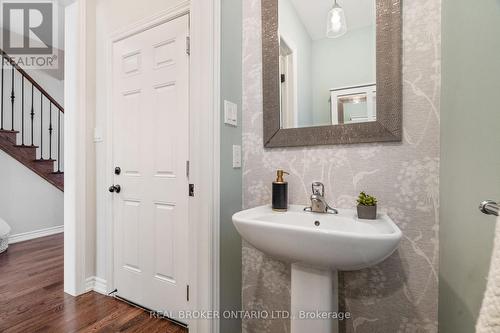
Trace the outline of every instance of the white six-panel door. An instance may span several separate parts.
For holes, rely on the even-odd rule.
[[[186,172],[186,163],[189,158],[189,118],[188,95],[189,61],[186,49],[186,39],[189,27],[189,19],[186,15],[113,43],[113,90],[112,103],[113,125],[113,165],[121,168],[121,174],[114,176],[115,184],[121,185],[121,193],[113,193],[114,253],[114,276],[118,296],[153,310],[174,312],[187,309],[187,294],[189,259],[188,244],[188,176]]]

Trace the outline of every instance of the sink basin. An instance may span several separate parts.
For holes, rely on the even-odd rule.
[[[310,213],[303,211],[304,206],[291,205],[287,212],[274,212],[270,206],[263,206],[236,213],[233,217],[234,225],[242,237],[257,249],[277,259],[292,263],[301,263],[315,266],[347,271],[363,269],[377,264],[389,257],[397,248],[402,236],[402,232],[387,215],[380,214],[377,220],[361,220],[357,218],[355,211],[339,209],[339,215]]]
[[[380,214],[377,220],[359,220],[355,211],[339,209],[339,215],[304,212],[304,206],[291,205],[287,212],[274,212],[269,205],[243,211],[233,215],[233,223],[241,236],[257,249],[277,259],[291,263],[291,333],[313,332],[318,333],[338,333],[338,322],[334,319],[300,317],[315,311],[327,314],[338,312],[338,299],[336,270],[357,270],[373,266],[389,257],[397,248],[402,237],[402,232],[387,215]]]

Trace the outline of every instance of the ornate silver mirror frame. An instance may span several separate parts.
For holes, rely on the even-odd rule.
[[[263,94],[264,146],[268,148],[361,143],[401,141],[402,137],[402,27],[401,0],[376,0],[376,51],[377,121],[373,122],[313,127],[282,129],[280,121],[279,74],[278,0],[262,0],[262,42],[263,64]]]

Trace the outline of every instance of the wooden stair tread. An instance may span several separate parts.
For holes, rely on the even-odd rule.
[[[35,162],[41,162],[39,163],[44,162],[56,162],[56,160],[54,159],[36,159]]]
[[[19,148],[25,149],[28,148],[36,149],[40,148],[38,146],[26,145],[14,145],[14,147]]]
[[[0,137],[7,139],[10,143],[11,144],[13,145],[17,143],[17,136],[18,132],[17,131],[1,130],[0,131]]]

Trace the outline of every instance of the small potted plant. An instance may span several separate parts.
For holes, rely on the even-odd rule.
[[[377,217],[377,200],[375,197],[368,195],[364,192],[361,192],[357,200],[358,206],[357,205],[358,218],[361,219],[368,219],[375,220]]]

